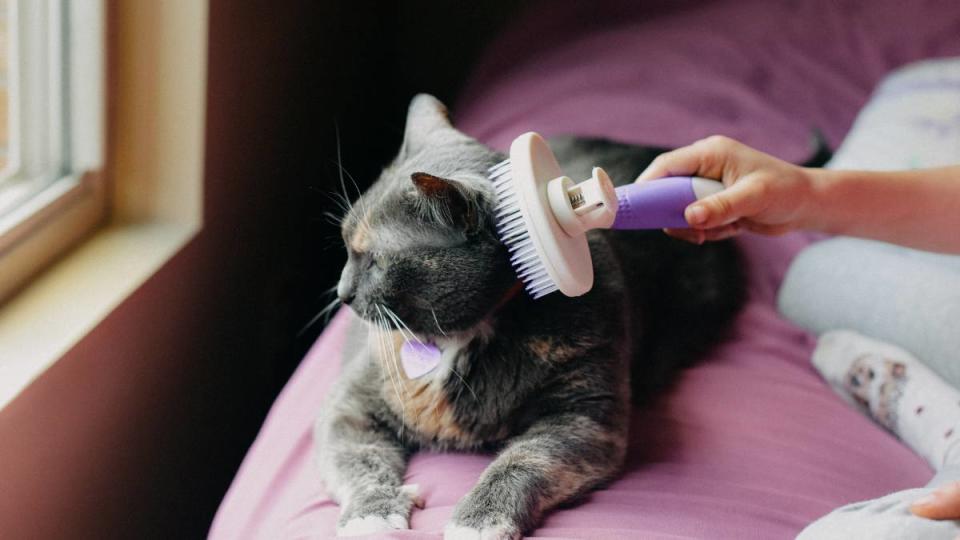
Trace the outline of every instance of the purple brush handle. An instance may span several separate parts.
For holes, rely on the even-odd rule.
[[[693,187],[691,177],[670,177],[662,179],[620,186],[615,189],[619,205],[612,229],[643,229],[688,228],[689,226],[684,216],[684,210],[688,205],[697,200]]]

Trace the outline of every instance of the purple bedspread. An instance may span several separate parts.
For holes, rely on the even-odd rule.
[[[546,2],[516,22],[492,48],[455,111],[460,128],[501,149],[523,130],[600,135],[641,143],[678,146],[713,133],[724,133],[788,159],[801,160],[809,151],[810,132],[816,127],[836,146],[879,79],[891,69],[914,59],[960,54],[960,1],[879,1],[849,2],[830,0],[776,1],[728,2]],[[772,539],[793,537],[807,522],[845,503],[924,483],[931,473],[924,463],[896,440],[834,396],[809,365],[812,338],[776,315],[775,293],[792,256],[809,241],[799,234],[775,239],[746,237],[741,240],[751,272],[751,301],[737,323],[737,335],[700,366],[685,372],[676,388],[651,410],[637,411],[632,425],[630,454],[623,477],[577,506],[553,512],[533,537],[605,539],[646,538]],[[333,537],[338,508],[324,493],[311,466],[311,423],[338,371],[345,318],[341,312],[312,349],[275,404],[223,502],[211,531],[212,539]],[[484,455],[420,453],[413,458],[405,481],[419,484],[427,506],[412,513],[412,530],[393,533],[390,538],[437,539],[457,500],[466,493],[491,458]]]

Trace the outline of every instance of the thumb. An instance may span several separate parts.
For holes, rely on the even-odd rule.
[[[749,217],[760,211],[762,207],[762,193],[760,188],[756,183],[740,181],[720,192],[690,204],[685,210],[684,217],[693,228],[703,229],[717,227],[732,223],[743,217]]]
[[[960,482],[941,487],[925,497],[913,503],[910,509],[915,515],[931,519],[960,519]]]

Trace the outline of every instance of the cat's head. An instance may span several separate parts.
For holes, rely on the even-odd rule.
[[[486,171],[504,157],[455,129],[450,123],[444,105],[431,96],[422,94],[415,97],[410,104],[402,147],[393,162],[383,170],[379,178],[351,207],[342,224],[342,234],[348,255],[337,289],[338,297],[363,318],[372,321],[395,314],[414,332],[425,336],[467,330],[480,322],[490,313],[516,280],[508,261],[505,249],[497,238],[492,218],[495,196]]]

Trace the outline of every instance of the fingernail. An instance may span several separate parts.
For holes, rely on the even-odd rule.
[[[707,211],[702,205],[692,205],[685,210],[685,218],[690,225],[698,225],[704,223],[707,219]]]
[[[938,500],[938,495],[935,491],[922,497],[913,502],[911,506],[925,506],[933,504]]]

